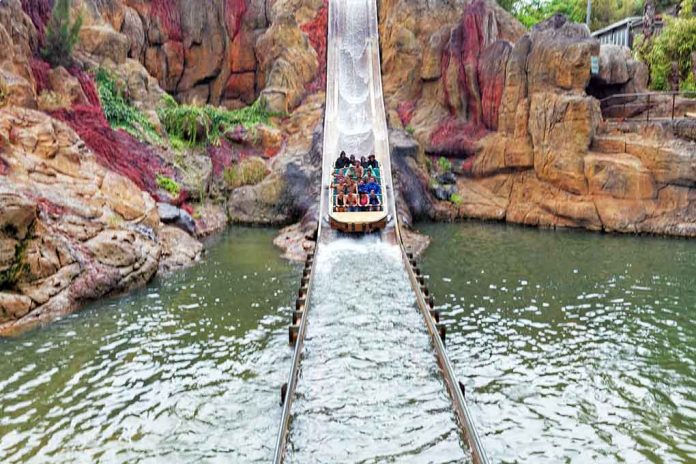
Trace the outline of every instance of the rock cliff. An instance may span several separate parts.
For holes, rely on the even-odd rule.
[[[595,230],[696,236],[696,189],[696,152],[694,144],[666,132],[641,128],[623,131],[603,122],[598,97],[646,89],[647,71],[644,65],[633,60],[628,52],[614,46],[600,47],[583,25],[569,23],[564,16],[555,16],[524,33],[513,19],[490,3],[477,0],[460,5],[437,1],[428,15],[442,18],[438,28],[413,18],[424,17],[424,5],[417,2],[382,2],[383,61],[386,99],[390,107],[390,125],[412,133],[421,150],[420,162],[399,160],[399,148],[393,150],[397,171],[405,171],[410,183],[431,184],[431,193],[405,197],[416,216],[448,220],[467,217],[499,220],[542,227],[579,227]],[[444,156],[453,160],[456,176],[436,175],[437,168],[426,168],[423,156]],[[592,57],[599,57],[600,73],[592,77],[590,66]]]
[[[229,223],[285,225],[300,221],[282,233],[276,242],[295,256],[308,249],[316,225],[326,65],[327,0],[209,0],[203,9],[198,0],[73,0],[84,19],[72,66],[53,68],[39,57],[53,0],[5,0],[0,3],[0,334],[71,311],[86,301],[142,285],[155,274],[195,263],[203,249],[197,237],[217,232]],[[696,154],[693,145],[681,136],[694,133],[689,124],[666,128],[606,124],[597,98],[644,89],[649,73],[622,48],[598,46],[585,28],[556,15],[529,32],[492,0],[380,0],[378,4],[383,80],[399,203],[399,215],[405,223],[420,217],[448,220],[471,217],[548,227],[580,227],[597,230],[696,236]],[[170,138],[160,112],[169,94],[180,102],[237,109],[261,102],[272,115],[269,123],[229,126],[213,144],[209,116],[192,111],[182,132],[203,138],[203,143],[185,145]],[[110,73],[130,106],[144,116],[129,131],[111,124],[94,80],[98,69]],[[248,158],[261,165],[261,177],[253,182],[229,180]],[[591,75],[590,57],[599,57],[600,73]],[[151,129],[148,138],[135,133],[145,125]]]

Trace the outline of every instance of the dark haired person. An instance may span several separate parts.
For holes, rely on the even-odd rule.
[[[348,196],[347,202],[348,206],[348,211],[351,212],[355,212],[359,211],[359,206],[358,195],[354,193],[350,193]]]
[[[336,197],[335,206],[335,211],[338,212],[343,212],[345,211],[345,207],[346,199],[344,193],[340,190]]]
[[[370,177],[368,183],[365,184],[364,188],[368,191],[372,191],[374,190],[377,194],[381,194],[381,186],[377,183],[376,182],[374,177]]]
[[[368,211],[369,209],[369,201],[370,201],[367,194],[366,193],[362,193],[359,197],[359,206],[360,211]]]
[[[335,168],[338,169],[342,169],[349,165],[349,160],[346,155],[345,151],[341,151],[339,157],[336,161],[335,164]]]
[[[370,191],[369,199],[369,203],[371,211],[380,211],[381,209],[381,202],[379,198],[374,190]]]
[[[369,166],[374,169],[378,169],[379,168],[379,164],[374,154],[370,154],[368,158],[368,163],[367,161],[368,166]]]

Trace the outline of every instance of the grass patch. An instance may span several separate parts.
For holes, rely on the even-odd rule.
[[[174,180],[168,177],[161,175],[157,175],[156,182],[158,186],[166,191],[173,196],[176,197],[179,195],[181,189],[178,183]]]
[[[0,290],[11,288],[20,278],[24,272],[28,271],[28,265],[24,261],[25,256],[29,241],[28,237],[16,244],[14,258],[11,265],[3,271],[0,271]]]
[[[260,158],[256,157],[250,157],[242,161],[238,164],[226,168],[224,172],[224,177],[226,184],[229,189],[235,189],[242,186],[249,185],[255,185],[259,183],[269,174],[264,161]]]
[[[239,125],[251,129],[260,123],[267,123],[274,114],[268,111],[261,99],[256,100],[252,105],[236,110],[229,110],[208,105],[203,106],[189,105],[179,105],[169,96],[163,100],[163,105],[158,111],[158,115],[171,140],[182,141],[190,146],[210,144],[219,145],[224,134]]]
[[[162,144],[162,139],[154,125],[143,112],[131,104],[124,95],[117,82],[115,77],[104,68],[99,68],[95,75],[95,80],[101,103],[103,110],[108,121],[112,128],[117,129],[122,129],[138,139],[149,143]]]
[[[444,157],[440,157],[438,160],[438,167],[441,173],[445,173],[451,171],[452,167],[451,163],[448,159]]]
[[[413,126],[409,125],[405,128],[405,131],[411,136],[413,136],[415,132],[415,130]]]

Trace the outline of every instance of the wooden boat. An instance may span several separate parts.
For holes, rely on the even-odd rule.
[[[375,178],[381,189],[381,193],[377,195],[380,200],[379,210],[375,211],[368,208],[360,211],[347,211],[347,207],[341,207],[336,204],[337,192],[335,188],[328,187],[329,223],[332,228],[347,233],[367,233],[383,229],[386,225],[388,216],[387,212],[386,193],[385,185],[382,181],[378,169]],[[339,169],[335,169],[332,177],[338,174]]]

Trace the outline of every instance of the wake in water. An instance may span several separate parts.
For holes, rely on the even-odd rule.
[[[374,462],[390,461],[435,463],[462,462],[465,458],[450,401],[438,373],[427,334],[415,303],[415,297],[404,272],[398,247],[380,242],[376,236],[359,239],[340,239],[320,247],[317,259],[301,376],[298,386],[290,435],[287,462],[299,463]]]

